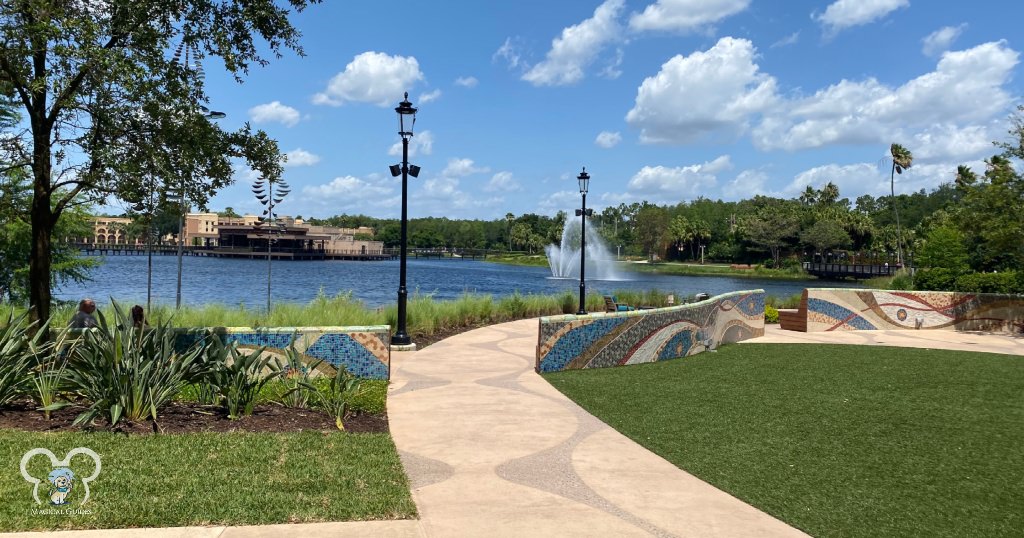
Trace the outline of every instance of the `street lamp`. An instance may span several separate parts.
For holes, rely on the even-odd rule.
[[[577,315],[586,315],[585,300],[585,268],[586,246],[585,232],[586,226],[586,218],[592,215],[593,211],[586,208],[586,196],[589,189],[590,176],[586,172],[584,166],[582,171],[577,178],[579,185],[579,189],[582,196],[582,208],[575,211],[576,216],[581,217],[580,283],[579,286],[580,290],[579,307]]]
[[[418,177],[420,167],[409,164],[408,159],[409,140],[413,135],[413,131],[417,111],[408,100],[408,92],[404,92],[404,99],[395,110],[399,117],[400,127],[399,133],[403,144],[402,162],[398,165],[388,166],[393,177],[401,174],[402,180],[400,240],[400,279],[398,293],[398,312],[397,329],[391,340],[391,345],[404,346],[413,345],[406,329],[407,295],[406,279],[407,273],[407,194],[408,176]]]

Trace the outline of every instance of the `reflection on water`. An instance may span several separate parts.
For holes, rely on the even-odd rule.
[[[462,259],[426,260],[409,259],[408,282],[410,291],[446,299],[470,292],[502,296],[514,293],[556,293],[567,290],[578,291],[578,280],[551,278],[550,268],[514,266]],[[313,299],[321,289],[330,296],[348,291],[371,307],[396,302],[398,282],[398,261],[367,262],[351,261],[274,261],[272,290],[274,301],[304,303]],[[182,292],[183,303],[193,305],[212,303],[259,305],[266,301],[266,260],[223,259],[185,256]],[[716,294],[746,289],[765,289],[768,294],[783,297],[798,293],[806,286],[822,286],[814,281],[781,281],[746,278],[682,276],[622,272],[630,280],[608,281],[587,281],[588,291],[608,295],[619,289],[644,290],[656,289],[682,297],[701,292]],[[123,301],[144,303],[146,298],[146,256],[109,256],[92,273],[93,280],[82,284],[68,284],[54,294],[63,300],[76,300],[86,295],[103,301],[112,296]],[[176,258],[172,256],[154,256],[153,287],[154,302],[174,305],[176,290]],[[828,286],[849,287],[854,283],[829,283]]]

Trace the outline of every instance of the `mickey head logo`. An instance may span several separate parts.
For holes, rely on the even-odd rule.
[[[78,447],[69,451],[63,460],[58,460],[54,453],[45,448],[37,448],[30,450],[23,455],[20,465],[20,470],[24,479],[33,485],[33,498],[37,504],[42,504],[38,492],[42,480],[34,477],[29,473],[27,467],[30,460],[37,455],[46,455],[49,459],[53,471],[48,474],[46,481],[52,485],[51,491],[55,489],[58,493],[55,497],[51,492],[51,502],[55,504],[67,504],[66,495],[71,489],[76,478],[69,468],[73,458],[78,455],[85,455],[92,459],[95,465],[94,471],[91,475],[79,479],[84,490],[84,495],[80,504],[84,504],[88,501],[90,494],[89,483],[98,477],[101,470],[101,461],[99,455],[91,449],[83,447]],[[53,501],[54,497],[59,501]]]

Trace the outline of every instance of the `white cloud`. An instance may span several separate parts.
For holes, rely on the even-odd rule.
[[[852,200],[862,195],[882,196],[890,194],[890,169],[883,159],[875,163],[858,163],[845,165],[829,164],[812,168],[796,175],[791,183],[783,189],[783,194],[790,197],[797,196],[808,184],[818,189],[831,181],[839,187],[841,196]],[[907,194],[919,191],[933,189],[943,183],[953,182],[958,164],[965,164],[961,162],[944,162],[920,165],[916,164],[902,174],[896,176],[892,186],[897,194]],[[979,161],[968,161],[966,164],[976,167],[983,164]]]
[[[475,77],[471,76],[465,77],[458,77],[455,81],[456,85],[468,88],[473,88],[478,85],[478,81]]]
[[[716,131],[736,134],[745,131],[751,116],[766,111],[777,102],[775,78],[759,72],[759,67],[754,63],[755,51],[753,44],[749,40],[724,37],[706,52],[698,51],[688,56],[677,55],[665,63],[657,75],[645,79],[638,90],[635,105],[625,117],[628,123],[641,129],[641,140],[645,142],[677,143],[689,141]]]
[[[490,192],[509,192],[518,191],[522,189],[521,185],[513,176],[511,172],[503,171],[495,174],[484,188],[485,191]]]
[[[812,18],[827,27],[829,33],[833,34],[847,28],[867,24],[882,18],[895,10],[909,6],[909,0],[838,0],[827,7],[826,11],[820,15],[812,14]]]
[[[594,15],[580,23],[563,29],[561,35],[552,41],[552,48],[547,54],[545,60],[535,65],[521,77],[536,86],[549,86],[568,85],[578,82],[584,78],[584,69],[593,63],[607,44],[620,39],[621,29],[617,19],[625,0],[607,0],[594,10]]]
[[[631,16],[629,26],[635,30],[664,30],[686,32],[699,30],[720,20],[745,10],[750,5],[750,0],[657,0],[654,4],[648,5],[641,14],[635,13]]]
[[[922,52],[928,56],[935,56],[948,50],[952,44],[962,33],[966,28],[968,24],[964,23],[957,26],[948,26],[938,29],[922,39]]]
[[[611,203],[627,201],[645,200],[655,203],[675,203],[707,193],[717,185],[717,175],[732,168],[730,157],[725,154],[713,160],[700,164],[679,167],[645,166],[628,181],[627,192],[621,194],[609,193],[602,195],[602,200]]]
[[[298,148],[287,153],[287,159],[284,164],[285,167],[292,167],[311,166],[320,162],[321,158],[319,156],[300,148]]]
[[[492,62],[496,62],[500,59],[505,61],[510,69],[517,69],[521,67],[526,67],[521,55],[520,50],[522,46],[520,38],[516,38],[508,37],[503,44],[492,56]]]
[[[278,101],[258,105],[253,107],[248,110],[249,117],[255,123],[263,123],[276,122],[281,123],[289,127],[296,125],[300,119],[300,114],[298,110],[292,107],[285,105]]]
[[[434,89],[436,90],[420,95],[419,98],[419,102],[422,104],[428,103],[437,100],[442,95],[442,91],[439,89]]]
[[[301,200],[296,200],[298,206],[302,206],[304,212],[318,212],[329,211],[333,214],[344,212],[366,212],[369,208],[386,209],[396,206],[400,199],[393,182],[377,174],[371,174],[364,179],[349,175],[335,177],[328,183],[303,187]]]
[[[410,139],[409,148],[409,156],[412,157],[418,154],[428,155],[432,155],[432,148],[434,141],[432,131],[426,130],[420,133],[415,135]],[[389,148],[388,154],[392,156],[402,156],[402,143],[400,139]]]
[[[1008,48],[1004,41],[983,44],[967,50],[945,53],[934,71],[920,76],[896,88],[891,88],[872,78],[859,82],[843,80],[806,98],[788,101],[754,130],[754,143],[760,149],[796,150],[836,144],[885,144],[931,129],[949,132],[951,127],[971,130],[997,116],[1004,115],[1014,100],[1004,87],[1018,62],[1019,53]]]
[[[575,208],[579,208],[581,203],[581,194],[577,191],[559,191],[542,197],[538,205],[539,211],[544,214],[552,215],[560,211],[565,211],[570,212]]]
[[[748,199],[753,196],[758,195],[771,195],[772,193],[767,190],[765,185],[769,177],[767,173],[762,170],[754,169],[749,169],[741,172],[737,177],[722,188],[722,195],[725,200],[735,200]]]
[[[468,176],[473,174],[490,172],[488,167],[476,167],[473,159],[463,158],[453,158],[449,160],[447,165],[440,175],[443,177],[452,178]]]
[[[357,55],[346,67],[344,71],[339,73],[332,78],[324,92],[316,94],[313,99],[313,103],[339,106],[347,102],[363,102],[383,106],[396,103],[401,100],[403,93],[424,77],[415,57],[392,56],[385,53],[369,51]]]
[[[621,134],[618,132],[603,131],[598,134],[595,140],[595,144],[606,149],[614,147],[621,142],[622,138]]]
[[[796,44],[799,40],[800,32],[798,31],[789,35],[778,40],[771,45],[770,48],[777,48],[791,45]]]

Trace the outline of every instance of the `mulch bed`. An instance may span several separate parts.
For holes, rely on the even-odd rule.
[[[230,420],[222,409],[189,402],[173,402],[162,410],[156,425],[151,421],[132,423],[122,421],[113,429],[105,420],[99,419],[89,426],[72,426],[73,421],[85,408],[77,406],[71,406],[52,412],[50,420],[46,420],[42,412],[35,410],[35,403],[27,401],[13,403],[0,410],[0,429],[11,429],[42,432],[53,431],[111,431],[129,434],[148,434],[156,432],[166,434],[208,432],[248,432],[289,433],[305,431],[338,432],[334,419],[328,415],[315,410],[288,408],[273,404],[257,405],[253,414],[236,420]],[[386,413],[378,415],[357,413],[348,417],[343,423],[348,433],[385,433],[389,431]]]

